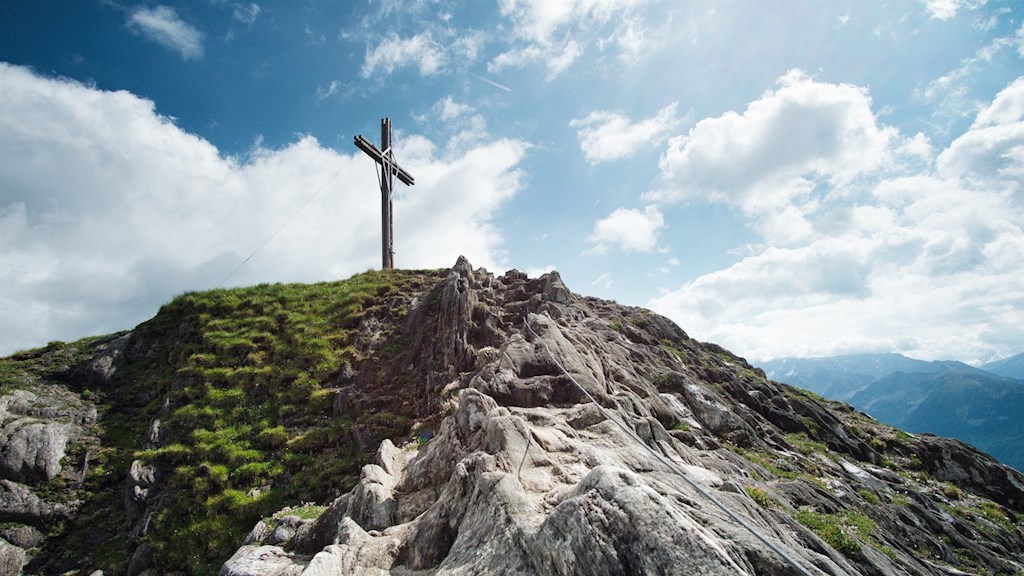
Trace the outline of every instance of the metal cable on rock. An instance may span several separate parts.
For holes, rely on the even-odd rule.
[[[521,472],[527,458],[530,447],[532,443],[532,436],[524,422],[520,420],[516,420],[517,428],[521,427],[521,430],[527,443],[523,453],[523,455],[518,467],[517,474],[517,478],[521,483]]]
[[[538,340],[545,350],[548,356],[563,373],[600,411],[603,415],[644,448],[660,462],[681,478],[690,486],[728,515],[734,521],[740,525],[781,557],[801,574],[805,576],[813,576],[810,572],[793,558],[765,536],[755,527],[749,523],[728,507],[702,486],[688,477],[682,469],[656,451],[639,437],[632,428],[612,416],[610,412],[599,403],[564,367],[552,353],[546,343],[532,328],[529,322],[527,310],[524,316],[524,323],[531,334]]]

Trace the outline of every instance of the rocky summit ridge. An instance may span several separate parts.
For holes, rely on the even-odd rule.
[[[132,332],[18,354],[0,364],[0,416],[4,435],[0,471],[0,574],[198,574],[213,566],[222,576],[545,574],[1024,574],[1024,476],[963,443],[928,435],[911,435],[880,424],[852,408],[767,379],[763,371],[716,345],[696,341],[669,320],[646,310],[573,294],[554,271],[533,280],[516,270],[497,276],[461,258],[450,271],[373,273],[308,291],[294,302],[281,287],[181,296]],[[300,318],[294,307],[324,301]]]

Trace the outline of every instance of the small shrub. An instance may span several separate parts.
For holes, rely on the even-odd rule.
[[[799,510],[794,514],[793,518],[816,534],[837,551],[848,557],[853,557],[860,553],[862,546],[848,533],[848,529],[843,522],[841,516],[837,514],[822,514],[809,510]]]
[[[882,552],[892,560],[897,562],[900,561],[899,555],[894,549],[890,547],[885,545],[881,545],[878,549]]]
[[[318,414],[328,412],[332,410],[336,393],[334,390],[326,389],[319,389],[312,391],[307,408],[308,413]]]
[[[817,422],[810,418],[805,416],[801,416],[800,419],[807,429],[807,434],[811,437],[821,437],[821,431],[820,427]]]
[[[784,468],[778,464],[769,455],[752,451],[748,451],[741,449],[737,449],[738,453],[751,462],[759,465],[777,477],[793,480],[799,476],[799,472]]]
[[[874,534],[877,529],[876,523],[865,515],[848,509],[843,515],[843,520],[845,524],[855,529],[859,537],[865,541],[874,542],[875,538]]]
[[[880,499],[876,493],[866,488],[862,488],[858,490],[858,494],[867,502],[875,505],[880,504]]]
[[[288,434],[283,425],[279,425],[274,427],[261,430],[256,437],[256,441],[259,446],[268,449],[276,449],[285,445],[289,439]]]
[[[943,495],[947,498],[951,500],[959,500],[961,496],[959,489],[955,485],[947,483],[943,489]]]
[[[764,490],[755,486],[745,486],[744,489],[748,496],[760,506],[767,509],[775,506],[775,500]]]

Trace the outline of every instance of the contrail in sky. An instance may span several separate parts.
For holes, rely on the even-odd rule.
[[[476,74],[470,74],[479,80],[488,84],[496,88],[509,92],[514,92],[512,89],[508,87],[490,79],[481,76]]]

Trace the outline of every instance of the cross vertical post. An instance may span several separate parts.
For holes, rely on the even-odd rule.
[[[372,158],[380,167],[380,177],[382,216],[382,268],[386,270],[394,268],[392,197],[394,186],[394,179],[396,175],[400,181],[410,186],[414,184],[414,178],[395,163],[392,147],[392,126],[389,118],[382,118],[381,123],[381,147],[379,151],[375,146],[360,135],[356,135],[354,143],[357,147]]]
[[[381,169],[382,223],[382,269],[393,269],[393,235],[392,202],[393,174],[388,169],[392,163],[393,157],[391,146],[391,123],[389,118],[383,118],[381,124],[381,140],[382,158]]]

